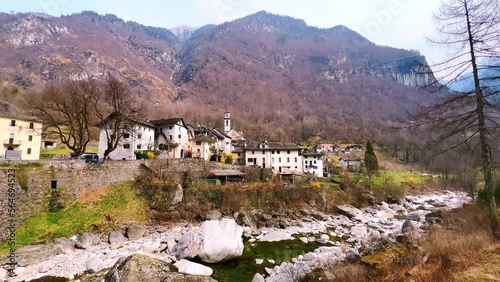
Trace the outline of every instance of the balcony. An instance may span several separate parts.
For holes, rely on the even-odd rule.
[[[3,142],[4,145],[9,146],[20,146],[22,143],[22,141],[17,139],[18,140],[14,139],[4,139]]]

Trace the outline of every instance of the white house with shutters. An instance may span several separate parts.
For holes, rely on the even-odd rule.
[[[153,150],[155,142],[155,126],[148,121],[136,118],[125,118],[124,124],[120,127],[123,131],[119,140],[116,149],[109,154],[109,159],[114,160],[136,160],[135,150]],[[112,128],[114,128],[112,125],[115,120],[120,113],[116,112],[111,114],[104,120],[100,124],[100,134],[98,152],[99,159],[104,157],[104,153],[107,147],[107,134],[114,134]],[[122,119],[123,115],[119,118]]]
[[[292,143],[269,142],[265,140],[261,142],[248,142],[244,150],[246,161],[246,165],[250,166],[254,165],[263,168],[271,168],[274,174],[301,174],[303,166],[302,157],[302,147]]]
[[[168,118],[170,119],[152,120],[149,122],[156,126],[156,139],[155,148],[161,150],[166,150],[170,152],[168,156],[175,158],[184,158],[188,149],[189,140],[188,129],[182,118]],[[168,148],[173,145],[176,148]]]
[[[325,156],[321,153],[315,152],[306,152],[302,154],[303,158],[303,172],[312,174],[318,177],[323,177],[323,171],[324,167],[323,156]]]

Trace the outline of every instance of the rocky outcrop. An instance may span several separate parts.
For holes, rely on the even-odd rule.
[[[213,279],[205,276],[199,276],[187,275],[177,272],[177,267],[166,262],[143,255],[132,255],[128,257],[119,259],[115,265],[109,270],[105,277],[105,282],[140,282],[144,281],[153,282],[170,282],[179,281],[184,282],[217,282]]]

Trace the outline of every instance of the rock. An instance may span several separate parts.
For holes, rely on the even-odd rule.
[[[146,232],[147,230],[145,226],[134,223],[133,223],[126,227],[126,234],[129,240],[137,240],[144,237],[146,234]]]
[[[260,238],[259,241],[264,242],[274,242],[286,240],[291,240],[293,239],[291,235],[289,233],[279,230],[277,231],[272,231]]]
[[[307,237],[301,237],[299,238],[302,242],[307,244],[309,241]]]
[[[59,253],[68,254],[73,252],[75,251],[74,244],[75,246],[75,242],[73,240],[66,238],[59,238],[54,241],[54,242],[56,246],[58,254]]]
[[[123,231],[116,230],[115,231],[111,231],[108,236],[108,242],[112,245],[120,245],[128,240],[122,232]]]
[[[7,277],[7,270],[2,267],[0,267],[0,281],[5,281]]]
[[[304,278],[299,281],[304,282],[311,282],[324,281],[326,282],[331,281],[335,281],[335,277],[332,273],[325,270],[321,268],[316,268],[310,272],[306,273]]]
[[[86,270],[90,273],[96,273],[100,271],[105,268],[105,264],[104,263],[100,258],[93,256],[92,256],[85,262]]]
[[[416,228],[412,221],[407,219],[403,224],[401,230],[404,235],[408,235],[409,234],[415,230],[416,230]]]
[[[141,245],[141,250],[143,250],[145,252],[152,253],[156,253],[160,252],[161,243],[162,242],[158,239],[155,240],[146,242]]]
[[[237,224],[234,219],[223,219],[220,221],[205,221],[200,227],[202,245],[199,250],[198,256],[202,261],[212,263],[224,261],[239,257],[242,255],[244,247],[242,238],[243,228],[238,225]]]
[[[352,218],[362,213],[359,209],[356,208],[349,205],[337,205],[336,208],[339,212],[345,215],[350,218]]]
[[[196,263],[183,259],[182,259],[174,264],[177,267],[179,272],[182,273],[193,275],[211,276],[213,274],[213,270],[209,267]]]
[[[218,220],[222,219],[222,215],[223,216],[221,212],[217,210],[212,210],[208,212],[206,216],[205,215],[206,220]]]
[[[202,276],[188,275],[176,272],[178,268],[173,265],[166,262],[143,255],[135,254],[128,257],[120,258],[108,272],[105,277],[105,282],[137,282],[141,281],[154,282],[216,282],[216,280],[206,276]]]
[[[177,204],[182,202],[183,198],[183,189],[181,185],[179,184],[177,184],[176,189],[174,193],[174,196],[171,203],[173,205],[177,205]]]
[[[177,243],[171,252],[171,254],[175,256],[180,259],[185,258],[193,258],[198,255],[199,250],[201,246],[201,236],[199,230],[200,229],[196,229],[191,232],[184,233],[179,239]],[[167,244],[171,243],[169,241]]]
[[[42,265],[38,268],[38,272],[41,273],[46,273],[51,270],[51,266],[48,264],[44,264]],[[2,279],[2,277],[0,273],[0,276],[0,282]],[[1,273],[1,270],[4,268],[0,268],[0,271]]]
[[[263,263],[265,261],[262,259],[255,259],[256,264],[259,265]]]
[[[303,255],[303,259],[301,260],[306,261],[310,261],[316,258],[318,256],[314,253],[308,252],[310,253],[307,253]]]
[[[86,232],[79,236],[78,235],[77,241],[76,239],[75,246],[78,248],[83,249],[87,249],[88,247],[100,244],[101,240],[96,234]]]
[[[24,273],[27,269],[27,267],[16,267],[13,272],[14,272],[15,275],[19,276]]]
[[[321,240],[328,241],[330,239],[328,235],[324,234],[323,233],[320,237]]]
[[[316,219],[319,220],[323,221],[327,221],[329,218],[330,217],[318,211],[313,211],[312,213],[311,211],[311,216]]]
[[[364,237],[367,233],[367,228],[363,226],[354,226],[353,228],[352,226],[350,233],[355,237],[359,238]]]
[[[262,274],[256,273],[253,278],[251,282],[265,282],[265,278],[261,275]]]

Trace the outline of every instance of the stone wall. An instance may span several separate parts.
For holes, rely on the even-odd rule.
[[[217,169],[238,169],[242,167],[204,161],[197,159],[184,159],[180,160],[164,160],[110,161],[100,165],[86,164],[81,160],[61,161],[39,161],[40,167],[28,167],[29,162],[0,162],[0,242],[4,241],[7,235],[7,223],[9,218],[7,213],[8,199],[7,170],[14,167],[16,171],[16,200],[16,221],[17,225],[30,216],[43,211],[47,211],[51,187],[51,180],[57,180],[57,186],[65,200],[73,199],[77,197],[83,192],[91,189],[110,185],[119,182],[134,179],[143,172],[150,170],[159,171],[171,181],[180,181],[182,173],[189,171],[194,178],[204,177],[208,175],[210,170]]]

